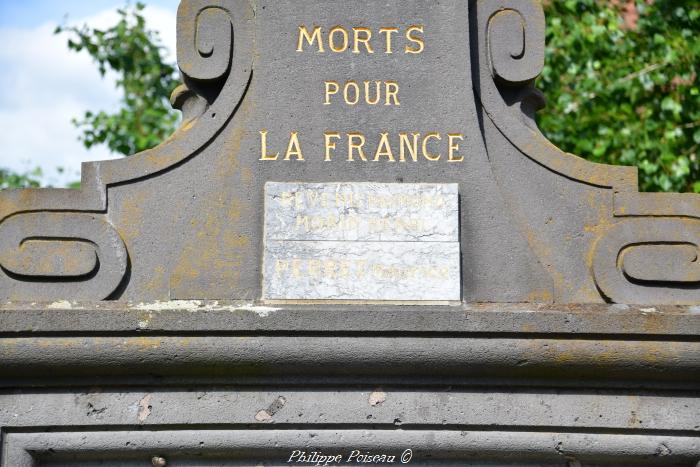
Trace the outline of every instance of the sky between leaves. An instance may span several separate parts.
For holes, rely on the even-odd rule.
[[[57,187],[79,179],[80,162],[114,158],[104,147],[96,147],[89,151],[78,140],[79,132],[71,123],[72,118],[81,117],[85,110],[114,110],[118,108],[119,96],[114,86],[114,76],[108,75],[103,79],[87,54],[77,54],[68,49],[65,36],[53,35],[56,26],[64,23],[80,25],[86,23],[93,27],[108,27],[117,22],[116,9],[125,4],[120,0],[0,0],[0,129],[0,166],[23,172],[38,166],[43,168],[45,182]],[[175,49],[175,23],[178,0],[149,0],[144,14],[149,28],[158,31],[173,60]],[[57,171],[57,166],[66,169],[62,174]]]
[[[58,24],[82,25],[86,23],[95,28],[102,28],[114,25],[118,17],[116,9],[124,5],[124,0],[0,0],[0,167],[23,173],[39,166],[44,170],[44,184],[61,186],[79,179],[80,163],[84,161],[114,158],[105,147],[97,146],[89,151],[78,141],[79,130],[72,125],[71,119],[82,117],[86,110],[111,112],[118,109],[119,97],[114,85],[114,76],[109,74],[103,79],[87,54],[76,54],[68,49],[65,36],[56,36],[53,32]],[[171,52],[167,60],[174,61],[175,39],[175,19],[178,0],[147,0],[148,6],[144,12],[148,28],[158,31],[164,44]],[[640,15],[633,0],[609,0],[611,4],[620,6],[624,28],[635,31]],[[584,0],[567,0],[566,4],[583,4]],[[549,130],[548,134],[555,142],[551,124],[544,127]],[[584,150],[568,148],[574,153],[584,155]],[[57,166],[65,169],[63,173],[56,172]],[[596,138],[578,138],[585,142]],[[677,0],[678,5],[684,5],[683,0]]]

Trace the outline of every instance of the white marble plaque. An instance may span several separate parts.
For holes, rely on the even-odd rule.
[[[265,222],[263,272],[263,299],[270,301],[408,302],[423,303],[459,301],[461,296],[458,184],[312,183],[286,183],[268,182],[265,187]]]

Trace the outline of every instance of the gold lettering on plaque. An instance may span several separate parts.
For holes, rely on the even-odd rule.
[[[429,133],[423,138],[422,145],[422,153],[425,158],[430,161],[437,161],[441,158],[441,154],[432,154],[428,152],[427,145],[429,140],[434,138],[435,139],[440,140],[442,139],[439,133],[433,132],[434,133]]]
[[[344,99],[346,104],[353,106],[357,104],[359,100],[360,89],[356,82],[351,80],[352,81],[347,81],[344,87],[343,94]],[[350,89],[354,89],[353,94],[353,99],[349,98],[350,93]]]
[[[285,161],[289,161],[291,158],[291,156],[296,156],[297,161],[305,161],[301,150],[299,141],[298,136],[298,132],[291,132],[290,138],[287,150],[284,159]]]
[[[388,137],[388,133],[381,133],[381,138],[376,150],[375,155],[373,161],[379,161],[379,158],[383,156],[388,158],[388,161],[395,162],[395,160],[389,141]]]
[[[385,83],[386,87],[385,92],[386,90],[386,99],[385,106],[393,105],[391,103],[392,98],[394,102],[393,106],[394,105],[399,106],[400,104],[398,98],[399,87],[398,82],[394,81],[386,81]]]
[[[358,54],[360,53],[359,44],[364,44],[367,52],[368,53],[373,55],[374,51],[370,44],[370,41],[372,37],[372,33],[369,28],[361,27],[353,27],[354,34],[353,49],[353,53]],[[361,34],[364,37],[360,37]]]
[[[370,81],[364,81],[365,98],[365,102],[370,105],[375,105],[379,103],[381,96],[381,81],[374,81],[375,85],[375,92],[374,99],[370,99]]]
[[[279,156],[279,152],[273,155],[271,154],[267,154],[267,136],[268,130],[260,130],[261,142],[261,158],[258,160],[265,161],[272,161],[276,160]]]
[[[389,106],[393,105],[400,106],[399,96],[398,95],[400,90],[399,83],[395,81],[383,81],[377,80],[373,81],[365,80],[362,87],[354,80],[347,80],[342,87],[342,94],[345,104],[353,106],[359,103],[361,94],[364,94],[364,102],[370,105],[378,105],[384,96],[384,105]],[[324,82],[324,105],[331,105],[334,96],[340,93],[340,85],[337,81],[329,80]]]
[[[339,52],[343,52],[348,49],[348,33],[343,27],[339,26],[335,26],[330,30],[329,35],[329,46],[332,51],[337,53]],[[336,39],[339,32],[342,38],[341,45],[337,46]]]
[[[332,158],[331,154],[331,150],[336,150],[336,143],[331,138],[340,139],[340,133],[334,132],[324,132],[325,148],[325,156],[324,161],[331,161]]]
[[[419,133],[413,133],[411,134],[413,141],[409,141],[407,133],[399,133],[400,143],[400,148],[399,159],[402,163],[406,161],[405,155],[407,149],[410,156],[413,161],[417,163],[418,157],[418,143]]]
[[[303,40],[305,39],[309,45],[313,45],[314,41],[318,43],[318,52],[320,53],[324,52],[324,48],[322,36],[321,31],[321,27],[318,26],[314,28],[313,33],[310,35],[307,29],[304,25],[300,25],[299,30],[297,52],[303,52]]]
[[[350,49],[355,54],[365,53],[374,55],[373,30],[367,27],[359,26],[348,28],[338,25],[331,28],[324,38],[325,33],[322,27],[316,25],[310,33],[306,25],[299,25],[298,30],[296,52],[304,52],[306,44],[311,47],[315,45],[318,53],[324,53],[326,41],[331,51],[337,53],[343,53]],[[404,54],[419,54],[423,52],[425,47],[425,42],[423,37],[424,31],[424,25],[411,25],[404,33],[407,43],[404,47]],[[378,33],[384,37],[384,54],[394,54],[393,35],[399,32],[399,27],[380,27]],[[350,36],[350,30],[352,34],[352,40]]]
[[[325,81],[325,98],[324,105],[330,105],[331,103],[330,99],[331,95],[337,94],[340,89],[338,82],[334,81]]]
[[[418,32],[423,33],[424,29],[422,25],[413,25],[407,29],[406,34],[406,39],[418,45],[413,47],[405,46],[405,53],[410,54],[419,54],[423,52],[424,48],[424,42],[422,38],[416,36],[411,33]]]
[[[359,156],[362,161],[367,161],[367,159],[363,149],[366,139],[362,133],[357,132],[355,133],[348,133],[348,161],[355,161],[353,156],[356,149]],[[355,143],[356,138],[360,142]]]
[[[395,27],[384,27],[379,30],[380,34],[385,34],[385,53],[389,54],[393,54],[392,45],[392,34],[396,33],[400,30]]]
[[[464,156],[456,157],[455,152],[459,151],[459,143],[455,143],[455,140],[461,140],[465,139],[463,134],[457,134],[451,133],[447,135],[448,137],[448,162],[460,162],[464,161]]]

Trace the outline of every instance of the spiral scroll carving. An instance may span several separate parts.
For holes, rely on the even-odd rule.
[[[692,219],[674,218],[642,218],[625,218],[612,226],[597,243],[593,262],[593,270],[596,283],[604,295],[614,302],[640,304],[700,304],[700,262],[697,257],[700,250],[700,222]]]
[[[178,64],[185,77],[196,80],[207,81],[216,80],[225,76],[230,69],[234,43],[232,20],[229,12],[221,2],[217,2],[197,0],[187,0],[181,2],[178,12],[177,32],[178,36],[177,53]]]
[[[85,300],[104,299],[111,295],[120,284],[126,273],[128,260],[126,248],[120,236],[103,215],[68,212],[33,212],[14,215],[0,223],[0,266],[7,276],[2,279],[2,288],[11,300],[53,300],[70,298],[74,300]]]
[[[610,191],[613,211],[599,220],[602,234],[589,245],[591,255],[580,259],[590,266],[590,272],[600,294],[612,302],[642,304],[700,304],[700,198],[694,195],[638,193],[637,168],[597,164],[562,151],[545,138],[537,128],[533,113],[538,106],[534,82],[544,67],[545,37],[545,22],[541,2],[534,0],[494,0],[475,3],[478,45],[478,96],[488,119],[503,137],[518,149],[507,157],[517,157],[521,154],[554,173],[586,186],[586,190]],[[527,206],[511,196],[512,205],[521,210],[525,231],[529,236],[537,224],[529,221]],[[508,172],[508,162],[504,157],[494,156],[497,178]],[[550,252],[533,242],[533,247],[541,257],[547,258]],[[504,185],[503,192],[510,197],[510,189]],[[570,259],[562,256],[561,264],[566,265]]]
[[[183,125],[173,136],[154,148],[124,159],[84,163],[80,190],[34,189],[0,191],[0,300],[97,300],[119,298],[119,293],[129,288],[129,259],[127,249],[118,232],[122,226],[113,227],[108,220],[110,187],[118,185],[124,186],[159,174],[200,154],[233,118],[249,87],[253,71],[254,11],[249,0],[182,0],[178,12],[178,62],[185,85],[179,87],[174,97],[174,105],[184,111]]]
[[[544,12],[540,2],[535,0],[495,0],[476,3],[476,20],[478,33],[479,85],[477,89],[478,96],[488,117],[503,135],[527,157],[541,165],[568,178],[587,184],[607,188],[636,187],[636,170],[625,167],[614,167],[593,163],[564,152],[545,139],[536,128],[533,113],[544,105],[542,95],[534,88],[534,82],[544,68],[545,44],[545,21]]]
[[[521,84],[534,80],[541,72],[544,66],[545,40],[545,20],[543,10],[537,1],[499,1],[485,4],[491,9],[487,27],[488,56],[493,77],[510,84]]]

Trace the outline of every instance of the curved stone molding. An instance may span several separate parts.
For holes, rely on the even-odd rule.
[[[593,163],[572,154],[563,152],[542,136],[537,130],[524,123],[519,107],[506,101],[498,88],[498,83],[510,86],[523,86],[524,90],[518,96],[520,103],[527,105],[529,97],[537,93],[532,84],[544,67],[545,26],[544,15],[540,2],[536,0],[498,0],[491,2],[479,2],[477,8],[477,17],[479,40],[479,58],[489,65],[480,67],[480,95],[482,104],[488,116],[503,135],[529,158],[548,169],[573,180],[595,186],[631,191],[637,188],[636,168]]]
[[[492,74],[506,83],[515,84],[526,83],[536,78],[540,73],[544,65],[544,14],[541,8],[537,8],[533,3],[520,2],[520,6],[524,11],[506,8],[497,11],[494,15],[490,17],[488,26],[489,40],[488,44],[490,63]],[[528,19],[533,25],[528,26]]]
[[[211,6],[202,1],[187,1],[181,3],[178,10],[177,31],[179,41],[177,55],[179,67],[184,75],[193,79],[206,81],[219,79],[227,72],[230,66],[234,39],[231,24],[230,12],[218,6]]]
[[[39,212],[46,230],[24,233],[25,237],[56,237],[49,228],[48,211],[61,212],[61,216],[71,217],[82,211],[107,213],[108,209],[108,188],[113,185],[131,183],[160,173],[191,158],[205,148],[231,119],[246,92],[252,75],[253,9],[247,0],[182,0],[178,12],[178,37],[179,63],[186,86],[178,88],[173,98],[175,107],[184,111],[183,124],[170,138],[155,148],[124,159],[84,163],[82,167],[81,190],[51,189],[6,190],[0,193],[0,229],[15,229],[4,225],[19,213]],[[41,281],[33,279],[25,283],[33,288],[32,296],[13,290],[1,295],[31,299],[47,298],[103,299],[115,289],[114,278],[103,278],[106,269],[100,267],[100,272],[92,281],[67,283],[64,275],[45,275]],[[17,244],[3,254],[3,264],[17,265],[41,250],[43,255],[58,255],[52,260],[59,264],[68,250],[82,257],[86,255],[86,245],[72,240],[56,248],[27,243],[22,251]],[[13,282],[18,284],[32,276],[26,269],[19,268],[25,273],[16,275],[7,268]],[[89,266],[84,264],[76,269],[66,268],[62,274],[82,274]],[[114,257],[125,256],[122,243],[120,248],[109,254]],[[10,256],[21,252],[22,257],[10,261]],[[95,279],[105,283],[96,289],[94,283]],[[221,36],[214,35],[214,31],[228,31]],[[233,45],[234,30],[237,40],[235,49]],[[108,243],[99,243],[103,251]],[[224,21],[229,27],[219,28]],[[107,258],[106,251],[101,252]]]
[[[385,379],[431,377],[453,382],[465,378],[490,378],[502,381],[523,378],[556,384],[560,387],[579,384],[583,377],[589,385],[630,384],[643,381],[648,385],[682,384],[697,385],[700,378],[700,343],[684,341],[620,341],[602,336],[598,339],[495,337],[464,336],[455,338],[437,334],[427,338],[386,336],[364,337],[339,337],[331,332],[317,337],[294,335],[193,336],[133,335],[86,337],[8,337],[0,340],[0,370],[5,378],[0,385],[14,385],[18,380],[37,379],[50,370],[52,377],[116,378],[120,382],[139,376],[155,377],[163,381],[208,375],[213,378],[235,378],[237,382],[257,383],[274,380],[295,378],[329,382],[334,378],[348,378],[355,382],[371,377]],[[654,357],[654,365],[649,365],[649,355]]]
[[[532,467],[568,456],[586,465],[694,465],[700,451],[697,416],[700,409],[700,344],[695,333],[700,317],[695,307],[658,306],[653,313],[643,307],[612,305],[533,306],[494,304],[430,307],[420,314],[395,307],[296,305],[278,309],[250,304],[184,301],[165,303],[65,303],[63,309],[37,304],[0,305],[0,386],[0,427],[3,431],[3,461],[14,467],[27,455],[66,466],[97,459],[124,465],[127,458],[144,465],[155,454],[190,466],[234,457],[238,449],[251,452],[249,466],[278,455],[284,462],[292,449],[303,449],[307,440],[316,448],[389,449],[397,445],[435,454],[450,439],[445,451],[454,466],[461,451],[463,466],[488,453],[496,466],[505,454]],[[192,461],[182,455],[195,447]],[[273,406],[264,418],[255,416]],[[421,465],[435,465],[435,456]]]
[[[593,262],[593,269],[597,285],[608,298],[616,302],[635,303],[654,303],[671,302],[683,304],[700,304],[700,263],[698,263],[698,252],[700,248],[700,222],[688,219],[658,218],[626,218],[614,224],[602,237],[596,246]]]
[[[99,179],[106,185],[129,182],[152,176],[188,159],[203,149],[231,119],[244,95],[252,75],[253,11],[247,0],[183,0],[178,10],[178,51],[189,50],[178,54],[178,65],[181,69],[186,86],[195,94],[188,99],[206,100],[206,107],[193,119],[184,119],[182,125],[170,138],[154,149],[123,159],[91,163],[96,165]],[[230,23],[224,38],[216,37],[211,33],[202,38],[190,34],[191,30],[201,30],[206,23],[213,27],[219,25],[223,21]],[[225,63],[226,69],[219,76],[224,83],[211,82],[210,75],[203,71],[205,61],[208,65],[212,59],[215,69],[221,69]],[[233,34],[239,39],[233,47]],[[194,57],[200,57],[195,62],[188,62]],[[189,101],[182,104],[187,107]]]
[[[124,159],[83,163],[80,190],[42,189],[7,190],[0,195],[0,221],[16,212],[46,210],[77,210],[104,211],[107,207],[107,187],[116,184],[130,183],[146,177],[152,176],[188,159],[203,149],[220,131],[233,115],[244,95],[252,76],[253,10],[248,0],[183,0],[178,11],[178,50],[195,50],[202,55],[201,60],[219,60],[219,63],[230,62],[227,66],[228,74],[223,73],[220,77],[224,84],[196,80],[204,73],[190,63],[177,63],[182,69],[185,81],[195,94],[187,97],[207,100],[206,115],[200,112],[196,118],[183,120],[182,126],[167,140],[155,148]],[[195,21],[199,24],[211,21],[222,22],[224,13],[238,39],[234,48],[232,43],[234,32],[221,39],[209,36],[194,39],[187,32],[198,27],[194,25],[185,26]],[[196,52],[183,52],[183,57],[189,57]],[[229,60],[222,58],[228,52]],[[181,88],[179,94],[184,94]],[[199,44],[191,41],[198,40]]]
[[[481,134],[487,142],[487,150],[478,163],[493,175],[494,190],[501,188],[506,213],[497,213],[513,220],[523,237],[521,251],[529,246],[533,254],[521,262],[540,263],[542,274],[531,280],[518,300],[564,303],[618,301],[646,304],[697,303],[700,286],[697,269],[697,221],[700,217],[700,196],[694,195],[637,193],[636,169],[595,164],[556,148],[538,131],[532,112],[543,105],[542,96],[533,86],[543,67],[545,22],[542,6],[538,0],[496,0],[470,3],[470,18],[478,45],[471,56],[476,90],[483,113]],[[22,290],[31,286],[41,298],[99,300],[109,297],[129,272],[127,247],[134,259],[148,251],[146,237],[158,229],[157,223],[139,225],[129,231],[127,208],[133,211],[153,200],[128,202],[120,187],[162,175],[211,149],[218,156],[232,154],[230,159],[221,158],[221,166],[230,169],[232,190],[230,200],[233,206],[244,198],[251,201],[255,183],[268,177],[267,171],[260,179],[249,163],[232,168],[239,152],[251,153],[248,144],[241,149],[242,137],[251,137],[241,120],[254,117],[235,114],[251,84],[254,52],[254,11],[249,0],[182,0],[178,10],[178,62],[184,82],[172,94],[173,106],[183,111],[183,124],[172,137],[157,147],[126,159],[84,163],[81,190],[31,189],[0,192],[0,232],[21,230],[22,219],[42,219],[42,223],[2,240],[0,298],[29,297]],[[68,219],[78,219],[75,226],[91,224],[84,219],[100,219],[120,241],[93,233],[67,229]],[[256,235],[245,227],[234,233],[233,222],[226,226],[232,238],[225,240],[238,248]],[[170,291],[164,278],[146,292],[154,297],[168,297]],[[190,198],[181,205],[192,217],[199,214]],[[68,234],[58,234],[49,214],[54,214]],[[135,266],[140,281],[153,272]],[[102,284],[91,294],[84,285],[96,281]],[[224,233],[218,233],[212,250],[221,247]],[[251,295],[256,293],[250,282],[240,286]],[[641,241],[625,229],[639,228]],[[538,210],[524,200],[542,200]],[[532,174],[541,175],[531,187],[527,185]],[[544,294],[538,287],[551,278]],[[238,264],[239,258],[230,255],[225,260]],[[224,128],[236,126],[236,132],[222,133]],[[216,296],[236,299],[226,291]],[[111,244],[118,245],[110,254],[105,251]],[[231,219],[240,218],[234,208]],[[146,285],[133,296],[145,293]],[[113,269],[115,276],[102,276]]]
[[[601,295],[609,301],[640,304],[696,304],[700,302],[700,271],[697,260],[700,223],[691,219],[700,219],[700,196],[689,194],[638,193],[636,168],[593,163],[558,149],[541,134],[534,123],[533,110],[538,110],[541,95],[533,86],[543,67],[545,22],[541,3],[536,0],[499,0],[492,2],[479,2],[476,7],[478,28],[480,84],[477,91],[487,117],[507,141],[528,158],[552,172],[595,189],[611,190],[613,210],[599,219],[597,227],[587,227],[589,232],[595,231],[591,274]],[[526,222],[524,229],[533,229]]]
[[[8,277],[0,280],[11,300],[50,300],[74,296],[76,300],[96,298],[105,299],[119,286],[127,271],[128,255],[121,237],[102,215],[61,212],[20,213],[7,219],[0,225],[0,266]]]

